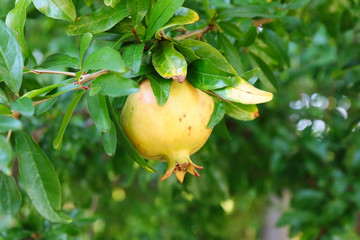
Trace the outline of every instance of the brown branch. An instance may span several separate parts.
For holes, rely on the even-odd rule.
[[[179,35],[174,38],[176,40],[181,40],[195,36],[198,36],[196,37],[200,38],[206,33],[209,31],[215,30],[217,29],[215,25],[210,24],[205,27],[201,29],[192,31],[186,32],[183,34]]]
[[[81,80],[80,78],[79,84],[82,85],[89,82],[102,75],[109,73],[109,70],[101,70],[99,71],[94,73],[82,75]]]
[[[253,25],[256,27],[258,27],[265,24],[270,23],[274,21],[274,19],[266,18],[262,19],[259,19],[253,20]]]
[[[9,130],[7,136],[6,140],[8,141],[6,142],[9,142],[12,134],[12,130]]]

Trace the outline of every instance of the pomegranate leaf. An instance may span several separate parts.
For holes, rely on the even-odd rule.
[[[183,82],[185,80],[187,73],[187,64],[185,59],[182,54],[175,50],[173,43],[168,41],[161,41],[154,51],[152,57],[152,62],[155,69],[159,74],[161,76],[166,79],[171,78],[179,82]]]
[[[125,48],[123,53],[123,57],[126,67],[129,68],[132,74],[137,74],[139,71],[141,65],[143,52],[145,46],[146,45],[142,43],[140,44],[133,44],[126,47]]]
[[[223,118],[226,112],[224,103],[223,102],[223,101],[217,98],[213,98],[214,102],[214,109],[209,121],[207,125],[207,128],[210,129],[212,128],[220,122]]]
[[[106,74],[99,77],[93,81],[91,87],[94,88],[100,87],[100,88],[99,92],[104,95],[115,97],[125,96],[139,91],[139,87],[137,83],[131,79],[122,77],[117,73],[108,73],[110,74]]]
[[[64,133],[74,111],[77,104],[81,98],[85,91],[86,90],[81,90],[73,99],[69,105],[68,109],[66,111],[62,122],[58,133],[57,137],[54,139],[53,144],[54,149],[59,150],[61,149],[62,142]]]
[[[0,115],[0,133],[3,133],[8,131],[11,130],[15,131],[23,129],[22,128],[22,124],[19,120],[8,116]]]
[[[109,131],[111,127],[111,123],[108,112],[106,101],[104,96],[100,94],[95,94],[94,96],[88,95],[87,100],[87,104],[90,115],[93,120],[95,125],[99,130],[103,132],[107,132]]]
[[[204,90],[210,90],[217,89],[236,84],[238,81],[235,75],[231,73],[222,70],[218,68],[209,60],[200,59],[193,62],[189,65],[188,75],[187,78],[191,84],[197,88]]]
[[[199,20],[199,18],[198,14],[194,11],[188,8],[182,7],[180,7],[175,13],[174,15],[164,26],[157,30],[156,35],[158,35],[160,31],[161,31],[168,28],[180,25],[185,25],[193,23]]]
[[[11,145],[4,136],[0,135],[0,165],[1,171],[11,174],[11,169],[9,165],[12,159],[13,153],[13,151]],[[0,195],[1,197],[1,193]],[[1,203],[0,205],[1,207]]]
[[[24,27],[26,19],[26,12],[28,7],[31,3],[33,1],[29,0],[18,0],[20,1],[16,1],[14,9],[13,9],[7,14],[6,19],[6,24],[13,32],[15,37],[21,48],[21,51],[24,58],[27,59],[29,54],[28,49],[26,42],[24,38]]]
[[[114,155],[116,151],[117,141],[117,134],[116,129],[113,122],[111,120],[110,125],[110,130],[102,133],[102,141],[104,149],[107,155],[111,156],[115,156]]]
[[[229,62],[239,75],[243,73],[243,68],[240,56],[237,49],[235,47],[223,34],[218,34],[218,41],[220,46],[223,51],[225,56]]]
[[[0,197],[1,195],[0,202],[0,214],[3,218],[4,215],[15,215],[18,211],[21,205],[22,199],[22,197],[14,178],[15,177],[5,175],[4,173],[0,172]]]
[[[144,17],[149,9],[150,5],[150,0],[127,0],[126,2],[128,10],[129,10],[132,21],[134,25],[136,25],[141,22]]]
[[[34,107],[33,103],[31,99],[27,97],[21,97],[23,98],[19,98],[15,101],[10,104],[12,110],[18,111],[21,114],[25,116],[30,117],[34,114]]]
[[[38,10],[43,13],[47,16],[55,19],[59,19],[66,20],[70,22],[74,21],[76,17],[76,10],[72,0],[33,0],[33,3]]]
[[[53,166],[51,162],[36,142],[32,138],[30,134],[23,132],[16,133],[15,139],[19,165],[19,173],[22,185],[35,207],[41,215],[50,221],[62,223],[68,223],[72,221],[61,209],[61,188],[60,183]]]
[[[102,48],[97,50],[89,55],[84,62],[82,70],[99,70],[104,69],[112,71],[120,72],[124,72],[125,70],[125,64],[119,52],[109,47],[104,47]]]
[[[79,20],[73,23],[68,27],[67,32],[71,35],[75,35],[84,34],[88,32],[92,34],[100,33],[105,31],[109,29],[128,15],[128,11],[125,4],[119,4],[114,8],[108,7],[104,7],[95,12],[85,16],[79,18]]]
[[[12,31],[6,26],[4,22],[0,20],[0,77],[5,83],[14,93],[18,94],[18,92],[22,82],[23,64],[23,59],[20,47]]]
[[[170,93],[171,85],[173,81],[169,79],[165,79],[160,76],[156,73],[151,73],[153,74],[148,74],[146,75],[150,82],[152,90],[156,98],[157,102],[159,106],[163,106],[166,102],[168,98]]]
[[[145,41],[146,41],[150,40],[153,35],[171,18],[178,9],[184,2],[184,0],[179,0],[175,1],[171,0],[158,0],[151,9],[150,12],[150,17],[148,27],[146,31],[145,37]]]
[[[254,119],[258,117],[259,116],[258,109],[256,105],[246,105],[238,103],[234,103],[224,102],[227,115],[238,120],[249,121]]]

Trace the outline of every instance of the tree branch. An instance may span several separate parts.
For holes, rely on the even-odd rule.
[[[198,36],[196,37],[201,38],[206,32],[217,29],[215,25],[210,24],[205,27],[201,29],[192,31],[186,32],[183,34],[179,35],[174,38],[176,40],[181,40],[195,36]]]
[[[40,74],[51,74],[64,75],[69,76],[76,77],[76,74],[72,72],[61,71],[45,70],[39,70],[29,69],[31,73]]]
[[[99,71],[94,73],[82,75],[80,80],[79,83],[81,85],[82,85],[89,82],[102,75],[109,73],[109,70],[101,70]]]

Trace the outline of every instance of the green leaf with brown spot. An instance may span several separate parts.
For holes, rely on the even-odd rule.
[[[185,80],[187,73],[187,64],[185,59],[182,54],[175,50],[173,43],[168,41],[161,41],[154,51],[152,57],[152,62],[155,69],[162,77],[167,79],[171,78],[179,82],[183,82]]]

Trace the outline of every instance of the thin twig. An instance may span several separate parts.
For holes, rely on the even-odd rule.
[[[9,130],[7,136],[7,142],[9,142],[12,134],[12,130]]]
[[[76,74],[72,72],[61,71],[47,70],[40,70],[28,69],[31,71],[28,73],[43,74],[51,74],[64,75],[69,76],[76,77]]]
[[[99,71],[94,73],[82,75],[80,80],[79,83],[81,85],[82,85],[89,82],[102,75],[109,73],[109,70],[101,70]]]
[[[179,35],[174,38],[176,40],[181,40],[195,36],[202,37],[205,33],[209,31],[217,29],[216,28],[216,26],[210,24],[205,27],[201,29],[187,32],[183,34]]]

